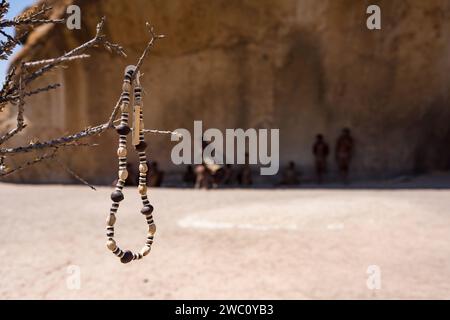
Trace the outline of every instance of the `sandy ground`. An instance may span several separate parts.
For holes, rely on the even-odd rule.
[[[0,184],[0,298],[64,299],[68,298],[209,299],[284,299],[361,298],[365,299],[394,298],[450,298],[450,189],[378,190],[301,189],[291,190],[225,190],[203,191],[172,189],[151,190],[150,194],[155,207],[155,217],[158,229],[152,254],[144,260],[124,265],[106,249],[104,226],[110,203],[110,188],[102,187],[95,192],[84,186],[35,186]],[[127,188],[116,226],[116,236],[122,247],[136,249],[141,247],[146,231],[144,219],[138,210],[139,204],[135,189]],[[367,268],[373,265],[380,267],[381,289],[369,290]],[[76,288],[78,269],[80,287]]]

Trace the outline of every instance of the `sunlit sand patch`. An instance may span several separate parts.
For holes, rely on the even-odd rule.
[[[178,226],[182,228],[207,229],[236,229],[262,231],[279,230],[300,230],[304,221],[299,216],[300,211],[292,208],[290,205],[284,205],[261,203],[247,203],[249,204],[231,205],[229,206],[194,212],[189,212],[177,222]]]
[[[394,204],[385,202],[379,199],[351,198],[348,195],[332,198],[333,205],[319,196],[306,199],[299,198],[272,202],[250,203],[236,205],[232,204],[220,207],[213,207],[193,212],[185,212],[177,222],[178,227],[184,228],[217,230],[236,229],[261,231],[282,230],[289,230],[293,231],[319,229],[337,232],[342,231],[348,227],[342,221],[346,219],[361,208],[367,208],[368,212],[378,208],[373,212],[376,221],[386,215],[393,216],[391,208]],[[394,203],[396,207],[412,208],[408,201],[399,200]],[[358,217],[353,217],[352,222],[361,223]]]
[[[279,225],[270,224],[265,225],[261,224],[243,223],[234,223],[215,221],[209,220],[193,215],[182,219],[178,221],[178,225],[183,228],[209,229],[242,229],[262,231],[279,230],[296,230],[298,229],[297,225],[293,224]]]
[[[345,228],[344,224],[340,223],[333,223],[335,224],[331,224],[327,225],[327,229],[330,230],[341,230]]]

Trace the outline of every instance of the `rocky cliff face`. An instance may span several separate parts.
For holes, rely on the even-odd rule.
[[[445,0],[366,1],[344,0],[244,0],[192,0],[178,1],[156,0],[104,0],[92,1],[73,1],[81,7],[83,27],[81,31],[70,31],[61,26],[35,32],[28,38],[28,46],[22,54],[28,59],[50,57],[67,50],[91,38],[100,17],[106,15],[109,39],[123,45],[128,54],[127,60],[98,51],[87,61],[77,62],[41,81],[40,85],[59,80],[63,85],[63,89],[30,100],[26,111],[31,137],[49,138],[63,133],[74,132],[85,126],[103,123],[120,93],[123,68],[136,60],[146,42],[145,22],[149,21],[168,38],[159,43],[143,70],[144,74],[146,126],[158,129],[193,128],[193,120],[203,120],[205,128],[280,128],[282,163],[295,159],[307,172],[312,166],[311,146],[317,133],[323,133],[333,147],[342,126],[351,127],[356,141],[356,153],[352,171],[357,176],[376,177],[423,170],[450,169],[450,115],[448,90],[450,86],[450,3]],[[116,135],[111,131],[96,141],[102,144],[94,149],[67,152],[64,160],[77,172],[96,183],[108,183],[114,178],[116,169]],[[170,163],[170,151],[173,145],[168,137],[148,136],[149,154],[166,170],[182,170]],[[70,177],[48,164],[27,170],[11,178],[29,181],[70,181]],[[366,28],[366,9],[369,4],[378,4],[382,11],[382,30],[372,32]],[[58,7],[69,1],[54,1]]]

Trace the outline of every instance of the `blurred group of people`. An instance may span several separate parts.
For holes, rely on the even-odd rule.
[[[344,128],[336,141],[334,154],[340,178],[343,183],[349,183],[349,174],[350,164],[353,156],[354,148],[354,141],[349,128]],[[322,134],[317,134],[315,143],[313,144],[312,151],[315,161],[315,170],[316,182],[319,184],[323,183],[326,174],[328,169],[328,158],[330,151],[329,145]],[[285,169],[283,170],[281,184],[288,185],[295,185],[300,183],[300,171],[296,168],[295,163],[291,161]]]
[[[220,167],[212,165],[203,164],[199,165],[195,165],[195,169],[192,165],[187,165],[186,171],[183,176],[183,181],[186,186],[195,186],[195,188],[204,188],[202,189],[216,188],[219,186],[230,186],[232,185],[249,186],[253,184],[251,168],[248,164],[239,165],[237,171],[232,165],[228,164]]]
[[[187,165],[182,180],[185,186],[208,189],[223,186],[231,186],[235,185],[244,186],[251,186],[253,182],[251,167],[248,163],[248,155],[246,155],[246,164],[232,166],[230,163],[222,166],[216,164],[212,161],[205,161],[201,164],[197,165]],[[343,183],[349,183],[349,171],[354,149],[354,141],[349,128],[344,128],[336,141],[334,154],[340,178]],[[325,138],[322,134],[317,134],[312,148],[312,152],[315,160],[315,176],[318,184],[323,183],[328,170],[328,159],[330,151],[330,147]],[[301,181],[301,172],[293,161],[289,161],[288,166],[281,171],[280,185],[298,185]],[[148,161],[148,171],[147,184],[151,187],[161,187],[164,177],[164,172],[159,169],[157,162],[153,162]],[[138,185],[139,174],[137,167],[127,163],[127,169],[129,174],[125,185]]]
[[[186,185],[198,188],[214,188],[220,186],[238,185],[243,186],[248,186],[253,184],[251,167],[247,164],[233,166],[229,164],[224,166],[220,166],[213,164],[204,163],[194,167],[190,165],[187,166],[186,171],[183,176],[183,181]],[[344,128],[336,141],[334,154],[340,178],[343,183],[349,183],[349,173],[350,165],[353,155],[354,141],[349,128]],[[315,161],[315,172],[316,182],[319,184],[323,183],[328,169],[328,158],[330,151],[329,145],[322,134],[317,134],[312,150]],[[297,168],[294,162],[290,161],[287,166],[281,171],[280,185],[297,185],[300,183],[301,173]]]
[[[247,153],[245,155],[245,164],[237,165],[237,169],[230,164],[220,165],[216,164],[213,159],[203,158],[202,164],[196,165],[193,167],[192,165],[188,165],[182,179],[184,184],[187,186],[194,186],[195,188],[202,189],[216,188],[220,186],[228,186],[232,185],[249,186],[253,184],[252,174]],[[202,148],[204,150],[208,144],[207,142],[203,141]]]

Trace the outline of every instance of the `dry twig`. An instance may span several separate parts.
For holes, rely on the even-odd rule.
[[[26,89],[32,82],[46,74],[58,66],[70,61],[84,59],[90,57],[84,52],[90,48],[101,45],[107,50],[126,57],[124,50],[120,45],[109,42],[103,33],[105,18],[103,17],[97,26],[95,37],[59,57],[37,61],[22,62],[18,67],[11,68],[0,91],[0,112],[8,105],[15,105],[17,109],[16,127],[5,133],[0,135],[0,155],[3,168],[7,157],[36,151],[47,150],[52,151],[34,159],[16,168],[0,174],[0,178],[6,176],[42,161],[54,158],[59,148],[86,146],[92,146],[92,144],[79,142],[80,140],[90,137],[99,135],[109,129],[114,128],[114,122],[121,104],[121,97],[118,98],[107,121],[102,124],[84,129],[76,133],[55,138],[45,141],[10,147],[1,147],[6,142],[26,128],[24,120],[25,98],[30,96],[58,88],[61,84],[53,84],[30,91]],[[44,23],[62,23],[63,19],[49,20],[44,16],[51,8],[45,6],[38,10],[11,20],[2,19],[8,10],[8,1],[0,0],[0,34],[6,37],[6,41],[0,43],[0,58],[4,56],[9,57],[14,47],[19,43],[18,39],[7,34],[2,29],[6,27],[22,25],[38,25]],[[165,37],[155,33],[153,27],[146,23],[150,38],[136,64],[136,68],[132,78],[136,76],[138,72],[156,41]],[[91,185],[63,164],[59,163],[68,172],[80,181],[94,189]],[[172,134],[179,134],[175,132],[146,129],[145,133]],[[38,70],[31,71],[34,67]]]

